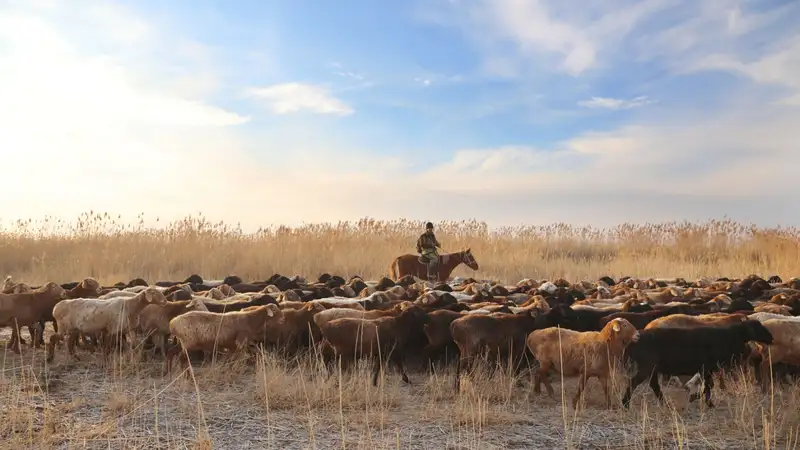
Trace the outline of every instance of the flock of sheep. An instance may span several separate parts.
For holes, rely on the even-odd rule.
[[[340,361],[345,371],[360,357],[375,357],[373,385],[384,361],[396,366],[405,382],[409,382],[405,367],[415,358],[423,370],[435,370],[439,364],[456,363],[455,385],[458,390],[461,375],[480,357],[510,361],[517,371],[533,370],[535,393],[543,382],[550,396],[555,395],[549,378],[554,371],[580,380],[572,402],[576,407],[588,378],[597,377],[603,385],[607,404],[611,404],[609,381],[615,373],[624,373],[630,381],[621,403],[628,407],[633,389],[646,380],[660,402],[663,398],[659,382],[677,376],[696,399],[700,385],[709,406],[715,373],[748,374],[752,367],[762,388],[791,374],[800,360],[800,291],[800,278],[783,282],[777,275],[766,280],[755,275],[742,279],[643,279],[603,277],[596,281],[571,283],[561,278],[549,281],[525,279],[512,286],[463,278],[435,285],[408,275],[396,280],[365,281],[356,275],[348,279],[324,274],[312,283],[299,276],[290,278],[277,274],[266,280],[246,283],[236,276],[209,282],[194,274],[182,282],[160,281],[152,285],[141,279],[104,287],[93,278],[62,284],[51,282],[36,288],[7,277],[0,293],[0,326],[13,328],[7,347],[20,354],[22,344],[47,348],[47,362],[51,362],[65,339],[68,355],[77,360],[76,346],[83,351],[102,349],[106,355],[143,342],[147,353],[164,355],[164,370],[167,374],[176,355],[188,364],[195,355],[205,358],[214,352],[236,353],[262,345],[290,356],[312,347],[330,364]],[[56,333],[44,340],[45,322],[51,322]],[[26,342],[19,331],[27,326],[31,343]]]

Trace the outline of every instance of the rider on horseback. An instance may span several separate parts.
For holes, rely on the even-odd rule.
[[[433,224],[429,222],[426,225],[426,232],[419,236],[416,244],[417,252],[420,253],[419,262],[427,266],[427,271],[428,279],[434,282],[438,281],[438,261],[439,257],[437,251],[437,247],[441,248],[440,244],[436,238],[433,231]]]

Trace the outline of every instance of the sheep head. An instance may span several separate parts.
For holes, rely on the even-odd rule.
[[[282,311],[277,305],[273,304],[267,304],[262,307],[267,309],[266,310],[267,317],[271,318],[273,317],[277,318],[281,318],[283,317],[283,313]]]
[[[61,286],[54,282],[48,282],[43,286],[39,288],[36,292],[45,293],[53,297],[62,299],[66,298],[66,291]]]
[[[99,282],[95,279],[91,277],[88,277],[81,281],[80,286],[83,290],[91,291],[97,293],[100,291],[101,287]]]
[[[625,344],[638,341],[640,336],[638,330],[627,320],[623,318],[615,318],[606,325],[606,328],[610,328],[610,332],[607,338],[610,341],[617,341]]]
[[[194,310],[207,311],[207,308],[203,302],[201,297],[193,297],[186,305],[186,309],[189,310]]]
[[[154,287],[149,287],[142,291],[142,295],[144,295],[145,300],[149,303],[160,305],[167,305],[167,300],[164,294],[159,290]]]
[[[3,291],[9,290],[14,287],[15,284],[12,278],[12,276],[8,275],[5,279],[3,286]]]

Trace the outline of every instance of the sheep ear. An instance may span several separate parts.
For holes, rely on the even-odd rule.
[[[618,332],[620,331],[620,327],[619,322],[616,322],[616,320],[612,328],[614,330],[612,331]]]

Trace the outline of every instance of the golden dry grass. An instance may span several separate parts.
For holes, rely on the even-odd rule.
[[[104,214],[85,213],[72,223],[51,219],[39,222],[19,221],[0,230],[0,272],[34,283],[56,280],[72,280],[88,276],[110,283],[138,276],[148,279],[182,279],[192,272],[217,279],[233,273],[245,279],[264,279],[275,273],[315,276],[324,272],[346,275],[356,274],[373,279],[386,274],[393,257],[413,251],[416,239],[423,230],[423,223],[403,220],[383,222],[366,219],[336,224],[313,224],[297,228],[273,227],[249,234],[225,223],[210,223],[202,217],[190,217],[159,229],[146,229],[141,226],[123,225]],[[701,223],[626,224],[612,229],[577,228],[564,224],[546,226],[492,229],[477,221],[437,223],[436,233],[446,252],[471,247],[481,267],[476,276],[512,282],[525,277],[549,278],[563,276],[569,279],[594,279],[600,276],[681,276],[688,279],[703,276],[738,276],[756,273],[789,276],[800,274],[800,228],[762,229],[729,221]],[[455,274],[472,272],[462,266]]]
[[[567,407],[576,383],[565,380],[562,398],[531,393],[529,374],[512,377],[506,368],[490,377],[484,370],[464,382],[461,394],[453,392],[451,369],[434,375],[411,372],[412,386],[403,385],[393,370],[382,376],[378,387],[372,387],[366,362],[353,374],[326,378],[314,354],[289,362],[268,354],[192,367],[189,380],[177,373],[162,378],[160,360],[143,362],[137,350],[105,363],[100,356],[84,354],[81,362],[73,362],[60,351],[51,367],[43,363],[43,352],[25,348],[22,357],[5,351],[0,369],[0,448],[521,448],[794,448],[798,446],[800,388],[784,385],[765,397],[751,384],[730,380],[726,392],[715,391],[716,409],[709,410],[698,404],[688,405],[681,389],[665,389],[671,405],[660,407],[645,386],[636,391],[631,410],[605,410],[600,387],[590,380],[584,408],[577,412]],[[75,225],[57,221],[17,222],[0,232],[0,273],[31,284],[95,277],[106,284],[142,277],[148,280],[185,278],[190,273],[216,278],[235,273],[246,280],[267,278],[274,273],[316,276],[323,272],[376,278],[385,274],[392,258],[413,248],[423,223],[362,221],[332,225],[311,225],[294,229],[279,227],[248,234],[229,226],[194,217],[157,229],[118,225],[105,215],[84,214]],[[523,277],[593,279],[602,276],[739,276],[755,273],[788,277],[800,273],[800,229],[759,229],[722,220],[700,224],[625,225],[610,230],[578,229],[563,225],[492,230],[479,222],[437,223],[437,235],[447,251],[470,246],[481,267],[475,276],[513,282]],[[463,267],[456,274],[474,275]]]

